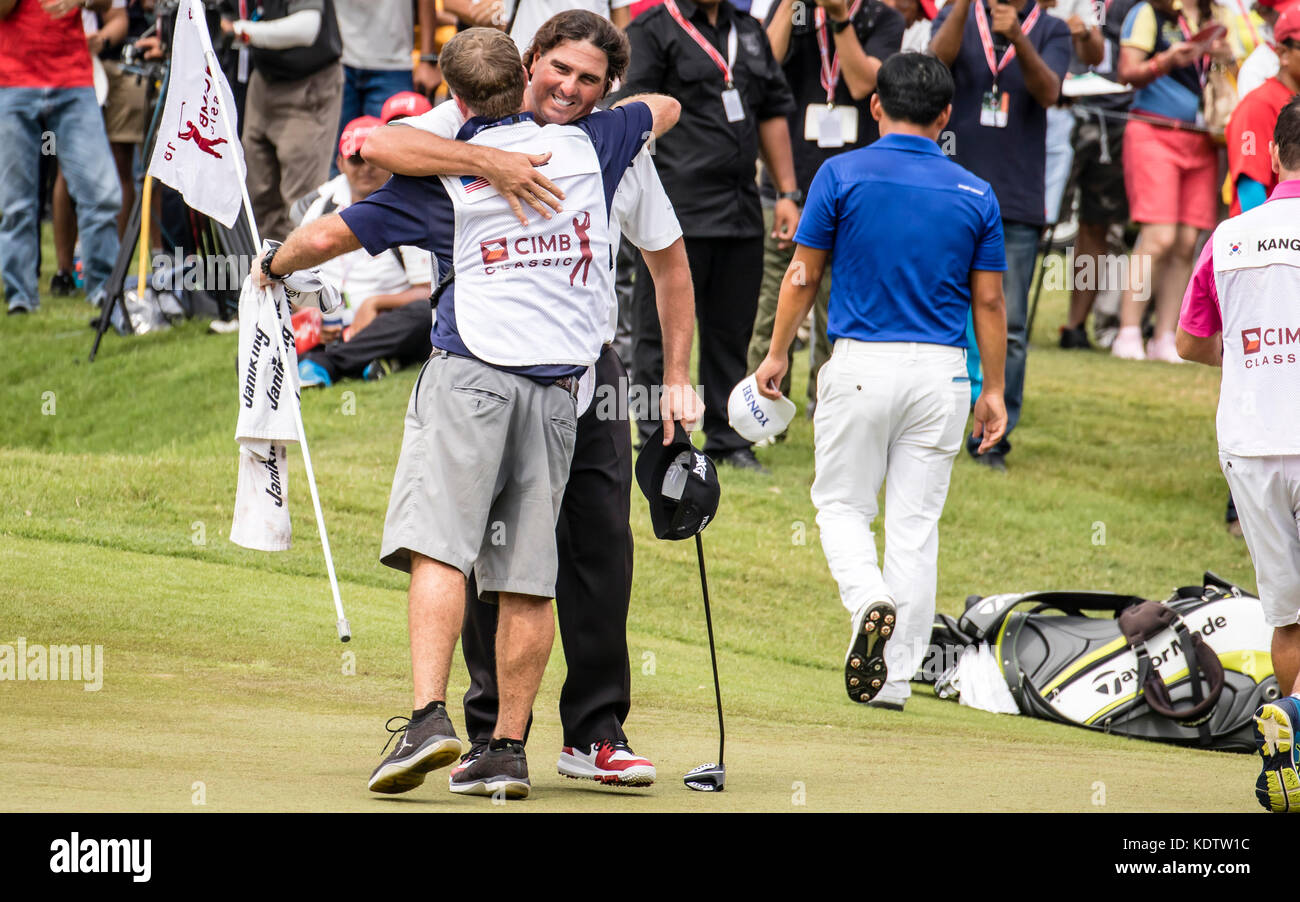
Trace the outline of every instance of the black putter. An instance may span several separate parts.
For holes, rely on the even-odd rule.
[[[719,792],[724,790],[726,775],[724,761],[725,734],[716,656],[701,537],[696,532],[695,539],[700,570],[700,575],[712,665],[719,727],[719,753],[716,763],[703,764],[689,771],[684,778],[685,785],[694,790],[706,792]]]

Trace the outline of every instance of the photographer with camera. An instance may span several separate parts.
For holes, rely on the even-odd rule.
[[[1071,27],[1029,0],[985,4],[984,0],[952,0],[936,17],[930,50],[952,70],[955,87],[950,128],[952,141],[939,140],[952,159],[992,185],[1001,206],[1007,268],[1004,284],[1007,312],[1007,342],[1005,384],[1007,429],[999,444],[979,455],[978,440],[967,440],[967,451],[979,462],[1003,472],[1011,446],[1008,439],[1021,414],[1026,367],[1028,299],[1041,231],[1045,227],[1046,110],[1056,103],[1071,59]]]
[[[343,92],[342,43],[332,0],[263,0],[241,4],[251,18],[222,19],[221,30],[237,44],[248,45],[253,69],[247,91],[242,139],[245,153],[249,196],[263,237],[282,240],[293,228],[288,212],[292,203],[327,180],[336,139]]]
[[[39,209],[38,176],[40,155],[56,150],[76,209],[78,229],[81,235],[87,296],[93,299],[108,277],[119,248],[116,220],[122,197],[114,169],[103,119],[94,93],[91,58],[80,12],[83,8],[105,13],[112,0],[0,0],[0,147],[5,148],[0,160],[0,269],[5,285],[9,314],[30,313],[38,308]]]

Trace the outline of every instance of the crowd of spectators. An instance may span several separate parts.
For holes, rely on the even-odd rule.
[[[1108,347],[1115,357],[1179,362],[1173,341],[1178,311],[1197,251],[1217,221],[1262,203],[1273,186],[1267,143],[1279,109],[1300,87],[1300,0],[946,0],[575,0],[213,0],[223,65],[236,96],[252,204],[263,236],[283,239],[310,200],[345,205],[377,177],[341,139],[400,94],[410,104],[445,100],[437,49],[460,26],[503,28],[524,52],[538,26],[556,12],[578,6],[600,13],[628,32],[632,61],[617,96],[646,91],[670,94],[682,103],[681,122],[654,148],[654,162],[683,229],[695,287],[708,449],[719,461],[763,471],[752,447],[725,422],[726,395],[767,353],[781,277],[789,263],[802,200],[823,161],[878,137],[868,104],[882,60],[897,52],[930,52],[951,69],[956,87],[951,123],[939,142],[944,153],[992,185],[999,201],[1006,251],[1008,437],[1024,408],[1032,286],[1047,241],[1073,243],[1070,308],[1059,337],[1061,348]],[[57,258],[51,294],[85,293],[95,302],[119,251],[142,174],[142,146],[156,93],[123,61],[123,47],[161,58],[160,40],[150,34],[163,0],[0,0],[0,265],[10,314],[38,309],[39,220],[50,203]],[[628,252],[620,269],[632,286],[622,312],[630,340],[619,345],[636,385],[655,385],[662,365],[653,288],[644,263]],[[809,408],[815,405],[818,367],[826,360],[826,281],[810,320]],[[375,297],[406,297],[428,282],[427,267],[403,257]],[[1001,470],[1012,445],[1005,436],[996,448],[973,457]],[[358,296],[350,312],[364,328],[380,311]],[[1136,235],[1128,267],[1106,266],[1102,258],[1129,253],[1125,232]],[[1124,285],[1103,284],[1117,270],[1129,274]],[[351,363],[326,378],[356,372]]]

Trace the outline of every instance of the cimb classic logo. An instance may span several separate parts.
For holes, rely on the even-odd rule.
[[[52,873],[131,873],[133,882],[139,883],[148,882],[151,877],[151,839],[81,839],[79,833],[73,832],[69,839],[55,839],[50,846],[51,851],[50,868]]]

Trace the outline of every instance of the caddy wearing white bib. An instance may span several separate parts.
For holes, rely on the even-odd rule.
[[[1268,150],[1279,182],[1268,201],[1220,224],[1202,252],[1184,297],[1177,335],[1177,350],[1183,358],[1223,368],[1217,419],[1220,464],[1229,485],[1256,572],[1258,591],[1267,624],[1274,627],[1270,657],[1282,698],[1255,711],[1255,739],[1263,764],[1254,789],[1261,805],[1272,812],[1300,812],[1300,750],[1296,743],[1300,722],[1300,419],[1296,415],[1300,392],[1300,196],[1300,98],[1294,98],[1280,112]]]

